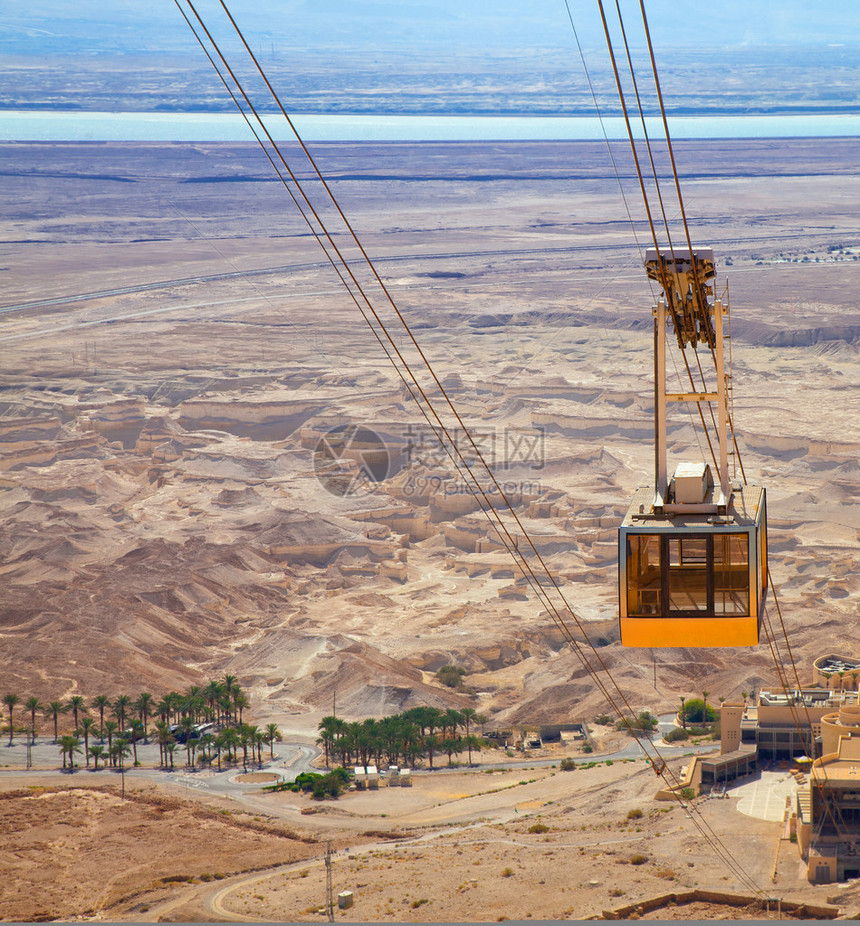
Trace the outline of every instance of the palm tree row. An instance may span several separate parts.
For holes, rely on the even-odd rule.
[[[235,726],[226,726],[216,732],[204,732],[198,738],[193,738],[194,724],[186,716],[175,730],[184,742],[186,753],[186,764],[193,767],[197,763],[211,766],[216,760],[218,770],[222,770],[222,760],[228,764],[238,764],[238,751],[242,749],[242,765],[248,767],[250,754],[252,764],[263,765],[262,746],[269,745],[270,757],[274,759],[274,743],[283,739],[276,724],[270,723],[263,730],[255,725],[242,723]],[[162,767],[174,768],[174,754],[180,742],[165,721],[157,721],[154,727],[154,738],[159,747],[159,762]]]
[[[150,733],[150,722],[156,718],[168,725],[179,724],[189,717],[192,724],[210,722],[220,725],[242,724],[243,710],[250,705],[235,676],[226,675],[220,680],[211,680],[204,686],[191,686],[183,692],[170,691],[159,700],[146,690],[134,698],[124,693],[112,698],[105,694],[98,694],[89,701],[82,695],[73,695],[64,701],[57,700],[42,704],[37,697],[30,697],[21,705],[29,715],[28,734],[35,743],[37,712],[52,722],[54,742],[58,744],[60,716],[72,713],[73,730],[84,737],[87,757],[89,736],[94,735],[103,741],[107,736],[109,743],[116,731],[125,731],[133,743],[141,738],[146,741]],[[13,745],[15,708],[21,702],[17,694],[9,693],[2,698],[9,717],[9,745]],[[98,713],[99,720],[97,724],[89,712]],[[108,711],[113,720],[104,719]]]
[[[330,767],[334,758],[343,766],[376,764],[381,767],[384,759],[388,765],[415,765],[416,761],[426,756],[432,770],[434,754],[445,753],[450,766],[453,755],[468,751],[468,760],[471,765],[473,750],[480,750],[483,741],[472,733],[472,727],[487,721],[472,708],[442,710],[430,707],[415,707],[401,714],[392,715],[379,719],[350,722],[331,716],[324,717],[318,727],[320,734],[317,742],[324,749],[326,765]]]
[[[93,759],[95,771],[99,770],[99,761],[103,759],[105,767],[115,767],[122,768],[124,758],[130,755],[130,744],[127,738],[118,735],[106,750],[103,745],[97,744],[90,747],[85,746],[84,751],[87,766],[89,766],[89,759]],[[74,755],[81,753],[81,746],[80,737],[76,734],[63,734],[58,741],[63,760],[63,769],[75,769]]]
[[[263,763],[262,745],[269,745],[270,757],[274,759],[274,743],[283,739],[276,724],[270,723],[263,729],[250,724],[222,728],[218,733],[205,732],[195,738],[196,728],[187,715],[175,730],[183,739],[186,752],[186,764],[192,767],[198,763],[211,766],[216,761],[220,772],[223,760],[228,764],[238,764],[238,754],[241,749],[243,766]],[[75,769],[74,755],[83,752],[87,768],[92,757],[96,772],[102,759],[106,767],[122,767],[124,757],[133,755],[133,766],[138,766],[137,746],[140,721],[131,719],[130,733],[119,734],[117,722],[106,721],[104,727],[107,739],[107,749],[100,743],[89,746],[89,734],[95,721],[85,717],[76,731],[59,737],[57,742],[63,757],[63,768]],[[156,721],[153,731],[155,740],[159,747],[159,766],[172,770],[175,766],[175,753],[180,744],[171,728],[163,721]]]

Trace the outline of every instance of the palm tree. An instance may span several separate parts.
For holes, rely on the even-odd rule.
[[[440,721],[442,736],[444,738],[448,738],[455,735],[457,727],[459,727],[463,721],[462,713],[457,710],[449,708],[444,712]]]
[[[169,758],[169,768],[172,772],[174,769],[174,754],[178,744],[174,741],[169,741],[165,746],[165,756]]]
[[[330,752],[332,752],[336,738],[336,732],[338,721],[334,716],[331,715],[323,717],[318,726],[320,736],[317,742],[323,746],[325,758],[325,763],[326,767],[330,767]]]
[[[222,696],[224,692],[223,685],[216,680],[210,680],[202,690],[201,694],[209,710],[208,719],[217,723],[220,721],[219,706]]]
[[[100,729],[104,727],[104,716],[105,708],[109,706],[110,702],[110,697],[104,694],[100,694],[93,698],[91,706],[99,711],[99,727]]]
[[[102,740],[107,736],[108,746],[108,754],[111,751],[113,738],[119,729],[117,722],[109,720],[105,722],[105,723],[101,731]]]
[[[80,695],[74,695],[69,698],[68,703],[68,710],[72,711],[75,730],[79,725],[79,712],[82,714],[87,712],[87,708],[84,697]]]
[[[107,753],[103,746],[97,744],[92,747],[90,747],[88,753],[93,758],[94,764],[94,770],[98,772],[98,763],[100,759],[105,759],[107,762]]]
[[[680,715],[682,729],[686,730],[686,724],[685,705],[686,701],[685,697],[681,694],[680,699],[681,704]]]
[[[94,736],[96,733],[96,722],[94,718],[86,717],[81,720],[79,729],[75,734],[82,733],[84,738],[84,751],[86,764],[88,768],[90,755],[89,748],[89,739],[91,732]]]
[[[185,694],[182,709],[184,713],[190,714],[192,721],[196,723],[200,715],[204,713],[206,704],[205,698],[202,693],[203,689],[199,686],[191,686]]]
[[[449,736],[442,739],[440,746],[446,753],[448,757],[448,765],[451,766],[452,762],[452,755],[455,753],[459,755],[463,750],[464,746],[462,739],[458,736]]]
[[[53,718],[54,732],[54,743],[56,744],[58,740],[58,720],[59,714],[67,712],[68,708],[59,701],[51,701],[44,709],[44,713],[46,717],[49,716]]]
[[[482,742],[481,738],[472,734],[470,734],[462,738],[462,743],[468,750],[471,763],[471,756],[472,750],[480,751],[482,748]]]
[[[274,760],[274,741],[282,742],[282,735],[275,723],[266,724],[265,741],[270,747],[270,759]]]
[[[362,765],[367,765],[372,754],[376,752],[376,747],[379,736],[378,735],[377,723],[375,719],[368,718],[364,721],[355,725],[354,730],[354,735],[356,747],[359,751]]]
[[[187,755],[187,764],[191,766],[191,753],[192,733],[194,732],[195,726],[191,716],[186,714],[181,720],[179,726],[179,732],[184,738]]]
[[[143,724],[138,718],[134,718],[129,721],[130,739],[133,756],[133,763],[136,768],[139,764],[137,750],[137,743],[143,731]]]
[[[63,757],[63,768],[67,769],[66,760],[68,754],[68,768],[74,770],[74,754],[80,752],[80,742],[77,736],[67,734],[60,738],[60,746]]]
[[[172,716],[176,715],[174,719],[178,720],[181,711],[186,700],[186,696],[181,693],[176,691],[172,691],[165,695],[164,700],[168,706],[168,723],[170,723]]]
[[[117,736],[112,746],[109,750],[113,766],[119,768],[122,772],[124,769],[124,758],[128,756],[130,752],[128,740],[123,736]]]
[[[207,732],[202,735],[198,741],[199,746],[203,762],[211,767],[215,742],[215,738],[212,733]]]
[[[163,697],[154,707],[154,712],[164,724],[170,725],[171,703],[167,697]]]
[[[31,741],[31,745],[35,743],[36,733],[36,725],[35,716],[37,711],[43,711],[44,707],[36,696],[31,696],[25,703],[25,709],[29,711],[31,716],[31,726],[30,731]]]
[[[470,734],[470,723],[477,721],[477,712],[472,708],[467,707],[460,711],[461,719],[461,723],[465,729],[465,744],[468,750],[468,759],[470,766],[472,763],[472,740],[474,739]]]
[[[13,735],[14,731],[13,720],[13,710],[19,699],[17,695],[11,693],[4,695],[3,700],[4,705],[8,708],[9,716],[9,746],[13,746]]]
[[[168,744],[175,743],[174,737],[170,731],[168,724],[164,721],[158,721],[155,726],[156,733],[155,734],[156,742],[158,743],[160,752],[160,764],[162,767],[167,765],[167,753],[166,748]]]
[[[148,719],[152,712],[154,699],[152,694],[148,692],[142,692],[134,703],[133,708],[137,713],[142,726],[144,741],[148,736]]]
[[[234,744],[236,740],[236,732],[234,728],[228,728],[217,734],[215,738],[215,747],[217,751],[218,769],[221,772],[221,760],[222,752],[226,754],[226,761],[230,762],[231,748]]]
[[[249,729],[247,725],[241,724],[237,731],[237,735],[238,743],[241,747],[243,751],[243,769],[247,772],[248,756],[248,749],[250,744],[249,733]]]
[[[707,699],[710,693],[709,691],[703,691],[703,711],[702,722],[705,723],[707,722]]]
[[[238,722],[241,727],[242,724],[242,715],[243,709],[248,707],[250,702],[245,694],[241,690],[237,690],[232,697],[232,702],[234,710],[238,712]]]
[[[429,760],[429,767],[431,771],[433,768],[433,759],[434,753],[440,746],[440,738],[434,734],[430,734],[424,738],[424,747],[428,754]]]
[[[126,713],[130,706],[131,702],[130,696],[121,693],[115,700],[111,708],[118,723],[120,731],[124,731],[126,727]]]
[[[241,689],[239,685],[237,676],[226,674],[221,682],[226,701],[225,710],[229,721],[230,713],[230,709],[233,705],[233,699],[235,694],[240,693]]]
[[[251,749],[252,759],[262,742],[262,733],[256,725],[244,725],[244,734],[247,739],[248,745]],[[258,735],[260,738],[258,741]]]

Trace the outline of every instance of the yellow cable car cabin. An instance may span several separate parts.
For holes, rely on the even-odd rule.
[[[638,490],[622,523],[619,533],[619,567],[621,643],[628,647],[735,647],[756,645],[759,641],[760,622],[767,591],[766,499],[764,488],[748,486],[733,492],[723,515],[689,513],[659,514],[653,508],[654,491],[650,487]]]
[[[712,250],[704,248],[694,252],[676,249],[665,252],[648,249],[645,264],[649,278],[659,282],[664,294],[654,310],[655,392],[655,486],[638,489],[619,529],[619,610],[621,643],[627,647],[734,647],[758,645],[767,588],[767,543],[765,490],[759,487],[728,484],[728,435],[731,425],[727,402],[728,382],[724,372],[723,318],[729,308],[717,300],[711,303],[712,288],[707,284],[715,275]],[[717,429],[717,451],[712,450],[718,478],[715,484],[710,466],[700,462],[679,462],[671,482],[667,478],[667,410],[685,403],[712,406],[711,418]],[[701,343],[706,345],[711,384],[707,384],[702,362],[684,366],[701,371],[700,386],[690,373],[690,391],[669,393],[666,382],[666,343],[672,331],[682,352]]]

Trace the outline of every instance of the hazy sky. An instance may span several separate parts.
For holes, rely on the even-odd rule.
[[[397,2],[363,2],[359,0],[230,0],[231,11],[256,42],[268,39],[289,45],[380,47],[425,54],[439,48],[477,47],[520,50],[533,46],[564,46],[571,41],[564,0],[404,0]],[[696,0],[647,0],[646,7],[653,35],[665,57],[673,46],[702,49],[745,44],[857,44],[860,39],[860,4],[855,0],[738,0],[722,0],[712,5]],[[173,0],[4,0],[0,9],[0,53],[38,53],[42,51],[87,53],[95,46],[124,53],[147,50],[192,48]],[[568,0],[583,43],[602,43],[596,0]],[[638,19],[638,0],[622,0],[622,8],[633,25]],[[196,0],[201,13],[214,16],[216,0]],[[640,33],[630,25],[635,39]],[[609,11],[613,0],[605,0]]]

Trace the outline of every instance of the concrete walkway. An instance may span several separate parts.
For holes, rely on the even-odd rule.
[[[788,772],[762,771],[758,779],[729,789],[727,793],[727,798],[738,798],[737,810],[742,814],[764,820],[781,823],[784,817],[787,796],[793,800],[798,784]]]

